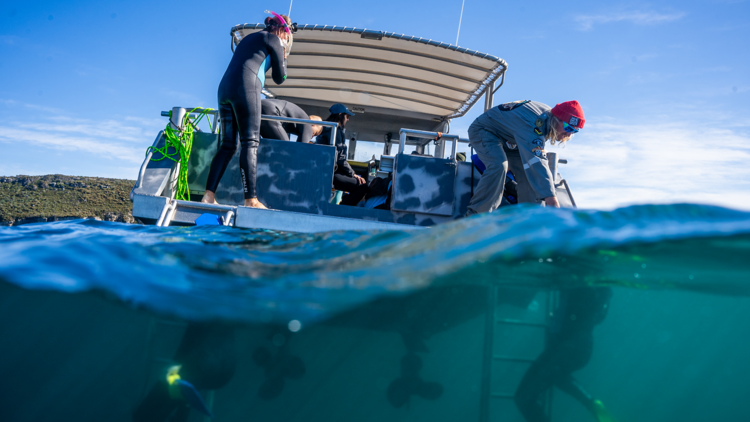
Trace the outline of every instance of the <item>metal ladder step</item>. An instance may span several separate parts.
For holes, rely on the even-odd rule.
[[[502,324],[515,325],[535,327],[544,328],[548,328],[548,324],[542,323],[532,322],[520,320],[510,319],[498,318],[494,320],[498,324]]]
[[[225,226],[229,226],[233,225],[233,220],[237,210],[236,206],[221,205],[196,202],[173,199],[168,199],[162,210],[160,215],[156,223],[156,226],[164,227],[168,226],[174,217],[178,209],[194,209],[201,210],[207,213],[212,213],[222,216]]]
[[[529,358],[519,357],[509,356],[497,355],[493,355],[493,359],[496,360],[513,362],[530,363],[534,362],[537,358]]]
[[[552,292],[546,292],[546,310],[544,314],[545,322],[529,321],[511,318],[498,318],[497,313],[498,288],[493,286],[488,289],[487,315],[485,319],[485,336],[484,357],[480,406],[480,422],[488,422],[492,420],[503,420],[500,418],[490,416],[490,400],[514,400],[516,395],[498,391],[493,392],[491,387],[493,362],[507,362],[512,365],[531,365],[538,357],[528,357],[507,355],[494,353],[494,342],[500,325],[523,327],[531,329],[542,329],[545,341],[549,335],[549,317],[553,308],[554,298]],[[548,419],[551,412],[551,390],[545,395],[544,405],[547,409]]]

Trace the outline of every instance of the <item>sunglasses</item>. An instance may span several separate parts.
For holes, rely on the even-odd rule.
[[[563,122],[563,127],[566,133],[578,133],[579,131],[579,129],[565,122]]]

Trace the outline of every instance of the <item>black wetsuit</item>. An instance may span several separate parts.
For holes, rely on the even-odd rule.
[[[342,205],[356,206],[359,202],[365,196],[369,189],[368,184],[359,184],[355,177],[355,173],[347,161],[347,148],[345,142],[345,129],[339,127],[336,132],[336,139],[334,144],[336,148],[336,164],[334,174],[333,187],[338,190],[350,193],[342,198]],[[322,132],[317,140],[317,144],[332,145],[330,138],[332,129],[329,127],[324,127]]]
[[[262,120],[260,128],[260,134],[262,138],[282,140],[289,141],[289,134],[293,134],[297,135],[297,142],[302,142],[307,143],[311,140],[313,133],[312,125],[306,124],[284,123],[276,121],[272,121]],[[262,99],[261,104],[262,115],[267,115],[309,120],[309,116],[300,107],[293,103],[287,101],[275,99]]]
[[[188,326],[173,360],[176,365],[181,365],[179,372],[180,377],[194,386],[197,390],[216,390],[224,387],[233,377],[237,362],[237,355],[235,333],[234,328],[222,324],[194,323]],[[133,412],[132,418],[133,422],[183,422],[188,420],[190,408],[187,402],[170,396],[166,377],[160,377],[155,383],[145,398]]]
[[[542,422],[547,420],[544,409],[540,402],[543,395],[549,388],[556,386],[576,399],[593,412],[594,400],[576,382],[572,376],[573,372],[586,366],[591,358],[593,350],[593,329],[606,318],[612,292],[611,288],[598,288],[585,287],[564,290],[560,291],[560,304],[554,315],[551,326],[551,334],[546,348],[530,367],[520,383],[515,396],[515,403],[528,422]]]
[[[281,40],[276,36],[264,30],[247,36],[239,43],[220,83],[218,91],[219,113],[221,121],[221,141],[219,149],[211,164],[205,190],[215,192],[219,182],[229,162],[236,151],[238,135],[242,146],[240,161],[245,199],[256,198],[256,174],[257,148],[260,137],[261,93],[265,80],[265,72],[271,67],[274,83],[281,84],[286,78],[286,62]]]

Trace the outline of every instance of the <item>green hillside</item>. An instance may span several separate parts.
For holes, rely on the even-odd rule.
[[[95,217],[106,221],[134,222],[132,215],[132,204],[129,198],[130,191],[134,184],[132,180],[55,175],[35,176],[26,176],[20,175],[12,177],[0,177],[0,225],[11,225],[71,218]]]

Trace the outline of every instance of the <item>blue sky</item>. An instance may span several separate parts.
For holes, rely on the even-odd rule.
[[[750,210],[750,1],[576,2],[507,2],[466,0],[458,45],[503,57],[509,64],[506,84],[496,93],[496,103],[531,98],[551,105],[576,98],[586,112],[586,128],[563,149],[549,148],[571,162],[562,168],[581,207],[607,208],[636,203],[699,202]],[[0,175],[57,173],[134,179],[145,150],[166,122],[158,113],[174,106],[215,106],[217,85],[231,56],[229,30],[235,24],[262,22],[265,8],[286,14],[290,2],[96,1],[36,2],[3,2],[0,12]],[[301,23],[344,25],[402,33],[455,43],[462,1],[384,1],[340,3],[294,0],[291,20]],[[463,135],[482,107],[475,107],[468,115],[453,122],[452,131]]]

